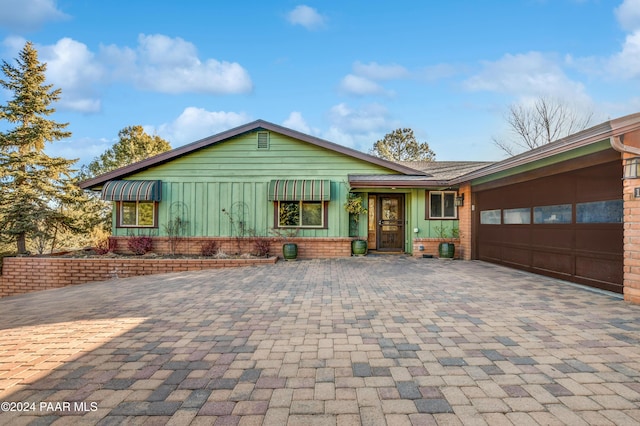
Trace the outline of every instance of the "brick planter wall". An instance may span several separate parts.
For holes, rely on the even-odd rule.
[[[351,238],[313,237],[296,237],[288,240],[298,244],[298,259],[349,257],[351,253]],[[246,253],[254,252],[253,246],[255,238],[248,237],[236,238],[202,237],[186,237],[177,245],[177,254],[200,255],[203,244],[212,241],[216,241],[221,249],[227,254]],[[165,237],[153,237],[153,252],[169,254],[170,250],[169,239]],[[270,255],[282,257],[282,251],[283,239],[274,237],[260,237],[261,239],[268,240],[271,244]],[[115,251],[119,253],[129,253],[127,243],[128,237],[110,237],[115,245]]]
[[[273,264],[277,261],[277,257],[250,259],[176,259],[122,258],[70,258],[48,257],[8,257],[3,259],[2,275],[0,279],[0,297],[13,295],[80,284],[117,278],[164,273],[267,264]]]
[[[413,238],[413,257],[421,257],[425,254],[433,255],[431,256],[435,257],[439,257],[438,252],[438,245],[444,240],[437,238]],[[455,248],[454,259],[463,259],[465,250],[459,239],[455,239],[451,241],[455,244]],[[420,251],[420,246],[424,247],[424,251]]]

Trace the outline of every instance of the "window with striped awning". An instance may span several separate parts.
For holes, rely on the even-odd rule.
[[[101,198],[108,201],[161,201],[162,185],[160,180],[117,180],[108,182],[102,187]]]
[[[330,180],[273,180],[269,182],[268,195],[268,201],[330,201]]]

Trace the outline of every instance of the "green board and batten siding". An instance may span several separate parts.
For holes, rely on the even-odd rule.
[[[242,221],[246,230],[252,229],[259,235],[268,235],[274,224],[274,211],[273,202],[268,201],[268,185],[272,179],[326,179],[331,181],[331,200],[328,204],[328,223],[326,229],[313,229],[303,230],[297,235],[313,237],[333,237],[348,236],[348,218],[343,206],[348,193],[348,174],[397,174],[397,172],[277,133],[269,132],[269,149],[258,149],[257,131],[253,131],[193,152],[164,164],[130,175],[127,179],[162,180],[162,200],[159,205],[159,226],[158,230],[115,228],[117,235],[127,235],[132,231],[140,234],[167,235],[163,226],[170,218],[178,214],[188,221],[188,236],[236,236],[239,230],[232,228],[229,218],[222,209],[231,214],[236,222]]]

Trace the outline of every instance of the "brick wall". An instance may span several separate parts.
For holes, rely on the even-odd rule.
[[[438,257],[438,245],[444,240],[437,238],[413,238],[413,257],[421,257],[425,254],[431,255],[434,257]],[[464,247],[459,239],[452,240],[455,246],[454,259],[460,259],[464,258]],[[420,246],[421,246],[425,249],[420,252]]]
[[[195,259],[111,258],[107,257],[92,258],[28,257],[4,258],[2,273],[0,277],[0,297],[91,282],[142,275],[217,268],[242,266],[265,263],[275,263],[278,257],[282,258],[282,248],[283,240],[279,238],[267,238],[271,244],[270,259]],[[351,254],[351,238],[292,238],[298,245],[298,259],[349,257]],[[179,242],[177,254],[201,255],[202,244],[212,240],[216,241],[225,253],[229,254],[254,252],[254,238],[199,238],[191,237]],[[153,252],[169,254],[169,238],[153,237]],[[127,237],[112,237],[116,252],[128,253]]]
[[[296,237],[289,240],[298,244],[298,259],[349,257],[351,254],[351,238],[313,237]],[[228,254],[254,253],[254,238],[248,237],[239,238],[195,237],[189,237],[184,239],[177,245],[177,254],[200,255],[203,244],[212,241],[216,241],[221,249]],[[169,239],[165,237],[153,237],[153,252],[169,254],[170,250]],[[261,237],[261,239],[270,241],[271,247],[270,255],[282,257],[282,251],[283,239],[275,237]],[[128,253],[127,241],[128,237],[111,237],[115,244],[115,251],[121,253]]]
[[[461,258],[465,260],[470,260],[472,252],[471,238],[472,234],[472,212],[471,187],[469,182],[461,185],[457,193],[464,195],[464,202],[463,206],[459,207],[458,213],[459,225],[459,247],[456,245],[456,251],[459,251]]]
[[[2,274],[0,281],[0,297],[13,295],[80,284],[117,278],[173,272],[244,266],[260,264],[272,264],[277,261],[277,257],[252,259],[165,259],[107,258],[71,258],[49,257],[7,257],[3,259]]]
[[[624,284],[624,299],[627,301],[640,304],[640,198],[634,198],[634,188],[640,187],[640,180],[636,179],[624,179],[623,184],[624,214],[624,264],[623,268]],[[634,155],[624,154],[625,159]]]

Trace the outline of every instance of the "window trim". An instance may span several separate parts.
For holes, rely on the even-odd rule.
[[[283,200],[273,201],[274,211],[274,229],[328,229],[328,205],[329,201],[320,201],[323,210],[322,215],[323,222],[321,226],[284,226],[280,225],[279,210],[280,210],[279,205],[280,202],[296,202],[300,203],[309,202],[317,202],[319,201],[299,200],[291,200],[287,201]]]
[[[458,206],[455,205],[455,199],[458,193],[457,191],[426,191],[427,193],[425,220],[458,220]],[[440,197],[442,205],[442,216],[431,216],[431,194],[440,194]],[[454,216],[444,216],[444,194],[452,194],[454,201]]]
[[[116,228],[142,228],[149,229],[158,228],[158,212],[159,202],[156,201],[139,200],[135,201],[116,201]],[[138,221],[138,217],[139,211],[138,207],[139,203],[153,203],[153,225],[127,225],[122,223],[122,209],[124,203],[132,203],[136,202],[136,222]]]

